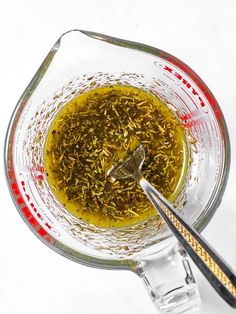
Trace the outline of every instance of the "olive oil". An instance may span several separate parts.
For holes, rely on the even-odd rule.
[[[52,123],[47,135],[44,150],[44,160],[48,183],[58,199],[71,214],[84,221],[104,228],[122,227],[140,222],[154,216],[156,212],[137,183],[131,179],[114,181],[105,175],[110,167],[123,159],[141,143],[145,148],[146,156],[143,168],[144,177],[152,183],[169,201],[173,200],[181,187],[185,177],[188,163],[187,145],[184,132],[177,118],[167,106],[155,96],[146,91],[132,86],[113,85],[100,87],[78,96],[66,104],[57,115]]]

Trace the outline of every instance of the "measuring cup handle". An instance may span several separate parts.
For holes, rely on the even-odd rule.
[[[143,281],[153,302],[158,309],[160,313],[178,314],[183,313],[193,313],[193,311],[200,308],[201,302],[199,293],[190,265],[186,252],[179,246],[173,238],[172,239],[169,245],[156,254],[145,256],[139,263],[136,272]]]
[[[167,200],[145,179],[142,177],[139,183],[152,203],[157,209],[159,213],[178,240],[183,246],[197,266],[205,276],[211,285],[226,302],[233,307],[236,308],[236,277],[233,271],[227,264],[210,246],[205,239],[184,220]]]

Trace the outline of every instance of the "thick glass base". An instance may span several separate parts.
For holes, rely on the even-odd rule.
[[[157,291],[158,289],[160,294],[159,294],[154,301],[154,303],[160,311],[162,313],[178,314],[183,313],[193,313],[193,311],[197,311],[200,307],[201,303],[200,297],[196,283],[189,284],[185,284],[183,287],[181,282],[173,282],[173,284],[169,284],[161,287],[157,287]]]
[[[160,313],[180,314],[181,313],[192,313],[200,308],[201,302],[200,295],[191,270],[188,258],[184,250],[176,245],[167,248],[157,254],[155,254],[151,257],[145,258],[140,262],[140,266],[137,270],[137,274],[141,277],[153,302],[157,307]]]

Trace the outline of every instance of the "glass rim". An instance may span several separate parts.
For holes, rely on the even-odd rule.
[[[123,259],[115,259],[97,258],[74,250],[66,246],[48,234],[45,235],[43,231],[40,233],[38,229],[29,220],[19,204],[17,190],[17,185],[15,192],[11,182],[17,182],[15,177],[14,164],[12,158],[12,147],[14,139],[14,127],[19,116],[27,103],[27,100],[34,91],[48,68],[53,58],[60,46],[62,39],[68,34],[74,32],[78,32],[95,39],[104,41],[107,43],[130,49],[138,50],[158,57],[172,64],[181,70],[197,85],[208,101],[212,109],[223,138],[224,145],[223,167],[215,189],[208,203],[203,211],[194,224],[194,227],[200,232],[204,229],[214,214],[220,203],[227,184],[230,166],[230,143],[228,131],[222,111],[218,103],[210,90],[200,77],[187,65],[182,61],[170,54],[154,47],[140,43],[121,39],[90,31],[74,29],[62,34],[50,51],[20,98],[11,116],[9,124],[7,129],[4,146],[4,165],[6,178],[9,190],[15,206],[23,219],[37,237],[45,244],[58,253],[70,259],[85,265],[99,268],[135,269],[137,262],[131,258]]]

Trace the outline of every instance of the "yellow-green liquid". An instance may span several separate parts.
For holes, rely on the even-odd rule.
[[[169,108],[156,97],[144,90],[129,86],[113,85],[94,89],[75,98],[66,104],[57,115],[52,123],[47,135],[44,150],[44,160],[48,183],[52,189],[56,197],[71,214],[84,221],[104,228],[123,227],[140,222],[156,215],[156,211],[151,204],[137,183],[131,179],[119,180],[114,181],[106,175],[110,167],[126,157],[130,153],[141,143],[145,147],[146,157],[143,167],[144,177],[152,183],[169,201],[173,200],[183,184],[185,178],[188,162],[187,146],[184,131],[178,120]]]

